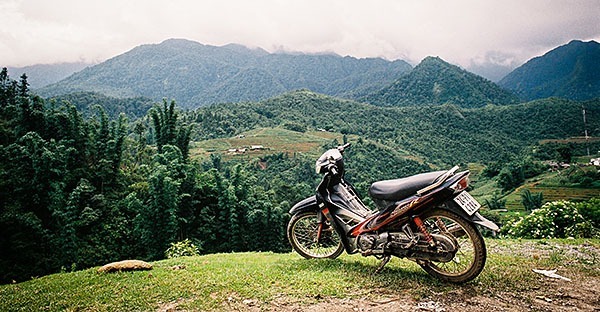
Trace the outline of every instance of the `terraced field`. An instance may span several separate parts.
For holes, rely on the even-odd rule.
[[[556,183],[559,172],[550,172],[541,175],[530,180],[505,197],[506,201],[506,206],[508,210],[525,210],[521,202],[521,195],[524,189],[528,189],[533,193],[543,193],[544,202],[563,200],[574,201],[584,201],[596,197],[600,197],[600,188],[583,188],[571,186],[561,186]]]
[[[342,135],[338,133],[315,131],[303,133],[288,130],[281,128],[259,128],[241,134],[235,137],[208,140],[199,142],[193,142],[191,146],[190,153],[191,157],[197,159],[205,158],[214,153],[220,154],[224,159],[239,158],[254,158],[275,153],[285,153],[290,154],[299,153],[317,156],[321,153],[320,147],[336,139],[340,142],[342,141]]]

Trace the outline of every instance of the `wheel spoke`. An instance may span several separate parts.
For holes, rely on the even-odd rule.
[[[425,223],[431,233],[436,233],[448,235],[451,235],[457,243],[457,250],[453,259],[448,262],[443,262],[431,261],[430,265],[432,269],[446,275],[458,275],[463,274],[470,269],[474,261],[473,245],[468,233],[458,222],[443,216],[436,216],[427,219]]]
[[[307,214],[298,218],[292,226],[292,230],[290,240],[293,246],[299,249],[298,251],[312,258],[323,258],[337,256],[341,251],[341,241],[338,234],[331,227],[326,221],[322,226],[319,226],[317,218],[316,213],[312,214]],[[321,232],[319,236],[319,228]]]

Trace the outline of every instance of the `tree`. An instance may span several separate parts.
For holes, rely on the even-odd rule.
[[[177,113],[175,110],[175,102],[173,99],[168,105],[166,99],[163,99],[163,104],[162,108],[156,104],[150,111],[150,115],[152,119],[154,127],[155,139],[159,153],[162,152],[162,146],[169,144],[174,145],[176,137],[176,131]]]
[[[533,194],[529,189],[525,189],[522,193],[521,195],[521,199],[522,203],[525,208],[526,211],[532,211],[541,207],[542,207],[543,203],[543,193],[541,192]]]
[[[170,175],[167,164],[162,161],[165,160],[164,155],[159,154],[153,164],[152,173],[148,179],[149,191],[149,195],[148,202],[143,205],[134,220],[135,232],[144,251],[146,258],[154,260],[163,257],[165,251],[168,247],[170,242],[176,241],[177,225],[177,213],[180,196],[179,195],[179,183],[174,179]]]
[[[20,78],[20,80],[18,86],[18,96],[27,97],[29,96],[29,85],[30,85],[27,81],[28,76],[24,73],[23,73]]]
[[[510,163],[504,166],[500,171],[498,175],[498,184],[505,192],[513,189],[519,186],[525,180],[525,176],[523,168],[520,164],[516,163]]]
[[[192,125],[177,125],[178,114],[175,108],[175,102],[173,99],[168,105],[166,99],[163,99],[163,104],[162,108],[156,104],[150,111],[150,115],[153,121],[155,138],[159,153],[162,152],[162,147],[165,145],[173,145],[178,147],[182,153],[185,159],[187,159],[189,148],[189,143],[191,135]]]
[[[506,201],[507,200],[502,199],[496,194],[495,194],[489,199],[485,199],[484,202],[487,207],[491,210],[494,210],[505,209]]]

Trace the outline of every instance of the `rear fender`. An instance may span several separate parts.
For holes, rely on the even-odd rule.
[[[494,232],[499,232],[499,227],[495,223],[489,220],[482,216],[479,212],[475,212],[472,216],[469,216],[464,210],[459,207],[452,201],[447,201],[443,207],[443,208],[459,215],[465,219],[475,224],[489,229]]]

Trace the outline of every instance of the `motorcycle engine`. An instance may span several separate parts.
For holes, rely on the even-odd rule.
[[[447,262],[453,259],[458,248],[453,241],[445,235],[439,234],[430,234],[436,243],[435,248],[430,245],[422,233],[413,233],[409,226],[404,226],[401,232],[385,232],[380,234],[372,233],[361,234],[357,239],[357,246],[363,256],[367,256],[394,255],[400,257],[412,257],[418,259],[432,260],[436,261]]]
[[[370,233],[360,235],[357,240],[357,245],[360,251],[363,256],[378,255],[383,255],[386,253],[386,249],[391,245],[400,246],[408,246],[414,243],[414,238],[409,238],[409,236],[404,233],[400,232],[385,232],[380,234]]]

